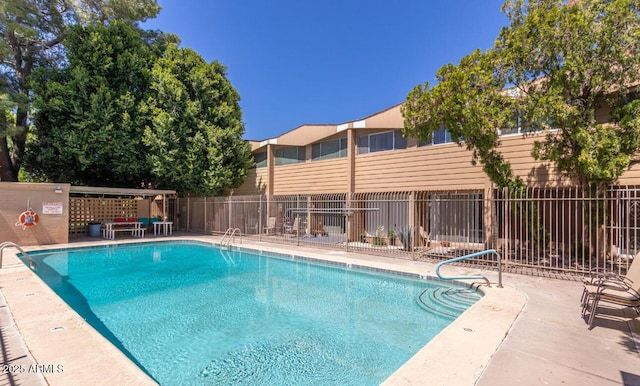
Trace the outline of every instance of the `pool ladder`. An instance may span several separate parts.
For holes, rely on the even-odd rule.
[[[228,228],[221,240],[220,244],[225,247],[229,248],[231,244],[235,241],[235,237],[236,233],[239,235],[240,239],[240,243],[242,243],[242,237],[241,230],[238,228]]]
[[[17,249],[20,252],[29,260],[29,266],[32,270],[36,271],[36,264],[34,260],[18,245],[12,242],[8,241],[9,242],[3,242],[0,246],[0,268],[2,268],[3,256],[4,249],[10,247]]]

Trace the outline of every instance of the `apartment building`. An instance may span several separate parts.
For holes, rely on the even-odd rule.
[[[293,215],[286,210],[293,208],[327,208],[327,212],[322,213],[323,226],[338,234],[344,234],[348,240],[356,240],[361,233],[372,234],[379,228],[396,229],[407,223],[417,236],[417,228],[424,227],[430,239],[482,243],[486,245],[496,218],[496,209],[486,208],[486,199],[496,199],[496,190],[480,165],[472,165],[470,150],[453,143],[445,128],[433,134],[430,141],[402,137],[403,118],[399,104],[364,118],[338,124],[303,125],[273,138],[250,142],[257,166],[249,171],[244,184],[234,191],[234,196],[262,195],[279,203],[277,207],[267,205],[262,219],[273,216],[283,217],[283,223]],[[500,130],[500,151],[511,164],[514,174],[521,177],[531,189],[564,189],[577,186],[574,181],[559,175],[552,163],[535,161],[531,153],[535,141],[545,139],[542,132],[525,133],[515,121],[512,127]],[[625,187],[624,206],[616,216],[628,218],[637,193],[629,193],[628,187],[640,186],[640,166],[631,167],[616,184]],[[555,239],[574,239],[579,225],[569,226],[558,221],[562,214],[559,204],[555,204],[557,213],[543,228],[552,230]],[[364,209],[345,221],[330,212],[339,206]],[[596,115],[599,121],[606,122],[609,112],[602,110]],[[576,215],[576,224],[582,221],[580,210],[573,209],[564,211]],[[306,233],[313,232],[314,225],[307,218]],[[298,197],[287,207],[285,196]],[[525,234],[514,234],[510,238],[527,238]],[[635,231],[636,223],[625,226]],[[369,207],[375,207],[375,211],[364,211]],[[616,230],[617,239],[624,238]],[[322,199],[332,194],[332,200]],[[306,197],[305,202],[300,203],[300,197]],[[404,204],[392,208],[398,201]],[[500,229],[505,229],[504,224],[498,224]]]
[[[261,141],[251,141],[252,151],[256,160],[256,167],[248,172],[248,176],[242,186],[235,190],[234,195],[264,194],[269,195],[294,194],[439,190],[472,191],[483,191],[492,185],[480,165],[471,165],[471,153],[453,142],[444,128],[434,134],[430,142],[421,142],[415,138],[402,138],[403,119],[399,104],[361,119],[334,125],[303,125],[279,136]],[[501,131],[501,151],[512,166],[514,173],[522,178],[529,186],[542,187],[572,185],[571,181],[559,176],[552,164],[536,161],[531,154],[534,141],[543,139],[543,133],[523,133],[514,121],[513,127]],[[640,176],[640,168],[636,167],[629,170],[618,182],[622,185],[634,184]],[[606,110],[599,113],[600,120],[606,120]]]

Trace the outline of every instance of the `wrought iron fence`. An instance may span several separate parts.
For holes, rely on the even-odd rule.
[[[309,245],[387,255],[407,259],[429,259],[436,260],[460,256],[490,248],[498,250],[502,255],[505,268],[512,271],[531,272],[551,272],[582,275],[596,268],[624,272],[640,248],[638,240],[640,225],[640,187],[618,186],[599,193],[573,188],[530,188],[517,191],[498,190],[488,191],[423,191],[260,196],[240,196],[203,198],[180,198],[176,203],[176,227],[180,230],[210,234],[222,234],[229,228],[239,228],[243,235],[261,240],[300,245]],[[496,264],[494,256],[488,255],[472,260],[477,264],[491,266]]]

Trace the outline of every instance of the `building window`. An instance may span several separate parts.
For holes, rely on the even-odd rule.
[[[275,150],[275,165],[283,165],[299,163],[305,161],[306,155],[304,146],[298,146],[294,147],[285,147],[279,148]]]
[[[450,143],[452,142],[450,133],[443,127],[441,127],[433,133],[433,143],[434,145],[439,144]]]
[[[394,131],[390,131],[379,133],[362,135],[358,137],[358,154],[363,154],[382,151],[398,149],[406,149],[407,145],[407,140],[402,135],[401,131],[398,130]]]
[[[541,131],[543,126],[546,125],[552,128],[551,122],[538,121],[537,124],[527,120],[523,117],[521,113],[517,112],[512,115],[512,118],[508,121],[504,127],[500,128],[499,135],[519,134],[536,132]]]
[[[312,156],[311,158],[313,161],[329,159],[345,157],[347,156],[347,138],[345,137],[313,144],[312,147]]]
[[[506,122],[506,123],[499,131],[499,135],[504,135],[515,134],[520,133],[521,124],[522,120],[519,114],[513,114],[510,120]]]
[[[254,154],[255,166],[255,168],[262,168],[267,167],[267,152],[260,152]]]
[[[422,141],[422,140],[418,142],[418,146],[424,146],[440,144],[451,143],[453,142],[450,134],[446,128],[442,126],[432,133],[427,141]]]

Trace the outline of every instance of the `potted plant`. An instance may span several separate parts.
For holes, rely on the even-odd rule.
[[[396,235],[394,231],[392,230],[388,230],[387,234],[388,240],[388,245],[394,246],[396,242]]]
[[[410,227],[405,227],[400,231],[399,232],[399,237],[401,242],[403,246],[403,250],[407,251],[411,251],[413,250],[412,243],[412,228]]]

